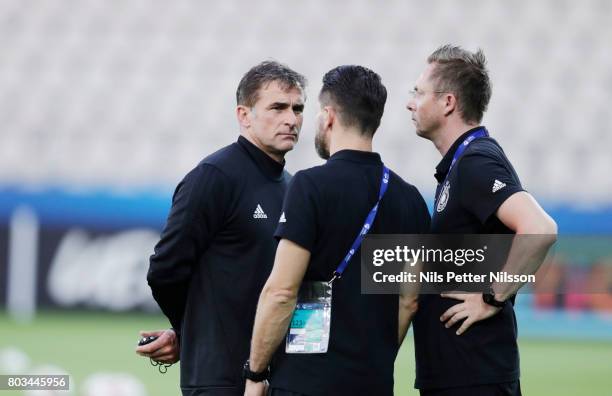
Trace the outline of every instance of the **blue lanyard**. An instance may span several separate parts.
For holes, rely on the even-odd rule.
[[[452,161],[448,171],[442,184],[441,185],[442,187],[436,199],[434,207],[437,206],[438,201],[440,197],[441,193],[448,178],[453,167],[467,148],[471,142],[478,138],[487,137],[489,135],[485,127],[479,127],[478,129],[468,135],[465,140],[461,143],[454,153]]]
[[[354,254],[360,246],[365,236],[369,231],[376,217],[380,201],[383,197],[387,189],[389,181],[390,173],[389,169],[383,165],[383,172],[378,199],[378,200],[374,206],[370,211],[362,227],[360,232],[354,241],[349,251],[335,271],[333,277],[327,284],[331,284],[336,279],[340,278]]]

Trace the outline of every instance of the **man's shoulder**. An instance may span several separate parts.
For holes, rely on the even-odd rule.
[[[209,173],[212,168],[217,173],[233,181],[237,181],[243,179],[245,176],[245,169],[249,170],[249,166],[242,166],[244,161],[250,161],[249,157],[239,145],[239,144],[235,142],[226,146],[225,146],[203,158],[197,165],[194,170],[201,172],[205,171]]]
[[[235,142],[218,150],[202,159],[183,179],[183,183],[187,182],[202,183],[214,183],[231,181],[235,179],[236,169],[241,167],[236,166],[236,161],[242,153]]]
[[[324,165],[320,165],[303,169],[296,172],[293,176],[294,180],[295,178],[299,179],[301,178],[312,179],[317,179],[320,177],[332,176],[326,169],[326,164],[322,164]]]
[[[485,137],[474,140],[467,148],[464,153],[463,157],[478,157],[496,159],[505,159],[505,154],[502,148],[498,142],[494,138],[490,137]]]
[[[228,172],[232,169],[236,168],[236,162],[246,157],[237,143],[233,143],[223,147],[207,156],[200,161],[199,165],[209,165],[217,168],[222,171]]]
[[[306,187],[310,189],[317,189],[321,186],[322,182],[329,177],[329,172],[325,172],[322,168],[324,168],[324,164],[319,166],[317,166],[304,169],[297,171],[294,175],[287,174],[286,176],[290,183],[295,184]],[[315,180],[317,181],[315,184]]]
[[[396,186],[397,198],[404,199],[408,198],[413,199],[424,202],[422,195],[418,189],[413,185],[405,180],[395,172],[390,169],[390,186]]]
[[[298,183],[302,185],[309,185],[319,191],[325,191],[330,190],[335,191],[336,187],[346,182],[347,170],[343,167],[333,162],[326,162],[326,163],[300,170],[292,176],[292,183]]]
[[[330,190],[335,191],[338,185],[346,182],[344,173],[334,171],[329,168],[334,165],[328,163],[298,171],[292,178],[301,184],[310,184],[316,189],[322,191]],[[390,185],[394,186],[391,190],[403,197],[409,196],[422,199],[421,194],[415,186],[406,181],[394,171],[390,169]]]
[[[391,169],[389,169],[390,173],[390,182],[398,185],[406,189],[416,189],[414,186],[402,178],[401,176]]]
[[[457,166],[460,174],[469,173],[478,176],[484,176],[486,170],[493,166],[494,168],[499,166],[514,171],[513,165],[498,142],[494,138],[487,137],[478,139],[471,143],[459,160]]]

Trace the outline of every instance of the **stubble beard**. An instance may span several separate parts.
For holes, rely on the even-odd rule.
[[[315,147],[316,151],[320,158],[326,160],[330,158],[329,148],[326,142],[325,141],[324,134],[319,131],[318,131],[315,137]]]

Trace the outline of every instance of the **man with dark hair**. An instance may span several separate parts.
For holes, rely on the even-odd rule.
[[[244,75],[238,87],[236,113],[240,128],[238,141],[206,157],[181,181],[176,189],[166,225],[151,257],[147,279],[154,297],[172,325],[172,330],[142,333],[143,336],[155,335],[160,337],[153,343],[137,348],[138,353],[162,363],[176,362],[180,349],[182,395],[243,395],[244,383],[241,378],[241,365],[248,356],[250,336],[254,319],[257,297],[270,271],[277,243],[273,233],[281,213],[282,200],[290,177],[284,169],[284,157],[297,143],[303,119],[305,78],[286,66],[275,62],[264,62],[255,66]]]
[[[417,190],[383,165],[379,154],[372,152],[372,138],[380,122],[387,96],[386,89],[375,72],[360,66],[340,66],[326,73],[319,97],[320,112],[317,118],[316,148],[321,157],[328,160],[325,164],[296,173],[290,184],[283,205],[283,212],[274,236],[280,239],[272,271],[260,295],[251,345],[250,360],[246,362],[244,370],[247,380],[246,395],[264,394],[270,359],[279,346],[270,377],[270,394],[275,396],[294,395],[393,395],[393,364],[399,347],[406,333],[416,300],[408,295],[362,295],[360,285],[360,240],[369,229],[372,233],[424,233],[429,228],[429,214],[423,198]],[[303,298],[317,298],[313,305]],[[291,323],[287,340],[283,340]]]
[[[530,194],[524,191],[515,171],[499,145],[480,124],[491,96],[491,87],[483,51],[473,53],[456,46],[445,45],[437,49],[428,59],[428,65],[417,81],[408,106],[418,135],[432,141],[443,157],[436,169],[437,188],[431,227],[431,233],[494,234],[539,234],[525,244],[515,237],[505,268],[516,273],[534,272],[541,261],[556,238],[557,226]],[[488,293],[423,295],[418,300],[418,311],[413,320],[416,358],[416,386],[423,395],[435,396],[520,395],[517,325],[513,309],[515,294],[521,284],[493,284]]]

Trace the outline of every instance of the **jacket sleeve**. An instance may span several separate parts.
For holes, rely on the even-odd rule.
[[[201,163],[181,181],[174,192],[171,208],[164,229],[151,257],[147,280],[156,301],[176,332],[180,335],[182,320],[193,270],[217,233],[224,226],[230,191],[229,179],[219,170],[213,166]]]

